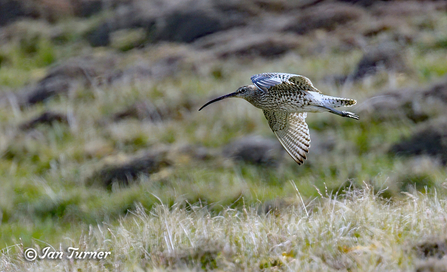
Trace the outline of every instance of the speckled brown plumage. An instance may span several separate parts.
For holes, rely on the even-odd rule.
[[[290,156],[299,164],[303,163],[310,146],[310,141],[309,130],[305,120],[308,112],[328,112],[342,116],[356,119],[360,118],[355,114],[350,112],[336,110],[335,107],[348,106],[356,105],[356,101],[352,99],[328,96],[321,93],[318,89],[314,87],[311,81],[306,77],[299,75],[283,73],[265,73],[254,75],[251,79],[254,85],[249,85],[239,88],[236,92],[211,100],[199,109],[200,110],[210,104],[228,97],[236,97],[243,98],[256,107],[262,109],[270,127]]]

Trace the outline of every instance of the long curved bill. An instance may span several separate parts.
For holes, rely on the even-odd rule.
[[[215,102],[222,100],[226,98],[233,97],[237,95],[237,92],[235,92],[225,95],[221,96],[210,101],[203,105],[199,110],[200,111],[207,106]]]

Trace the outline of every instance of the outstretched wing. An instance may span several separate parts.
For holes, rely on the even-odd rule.
[[[310,80],[306,77],[300,75],[284,73],[261,73],[263,74],[258,74],[251,77],[253,84],[262,90],[270,90],[268,89],[281,86],[282,88],[286,87],[286,89],[291,88],[298,90],[306,91],[311,90],[311,91],[320,92],[319,90],[315,88]]]
[[[305,120],[307,113],[290,113],[279,111],[268,111],[264,110],[264,114],[268,122],[270,127],[277,137],[279,141],[291,157],[300,165],[305,161],[310,145],[310,138],[308,126]]]
[[[254,85],[261,89],[267,90],[271,87],[275,86],[284,82],[288,82],[288,79],[293,76],[298,76],[293,74],[279,73],[261,73],[263,74],[258,74],[251,77],[251,79]]]

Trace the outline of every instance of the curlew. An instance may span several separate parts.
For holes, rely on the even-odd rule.
[[[199,109],[199,111],[210,104],[226,98],[235,97],[242,98],[246,100],[256,107],[262,109],[270,127],[282,145],[290,156],[300,165],[305,161],[310,145],[310,138],[308,126],[304,119],[307,117],[307,112],[328,112],[342,116],[352,118],[358,120],[359,116],[351,112],[335,110],[336,107],[348,106],[352,106],[356,104],[356,100],[352,99],[329,96],[322,94],[312,83],[308,78],[300,75],[283,73],[263,73],[252,76],[251,79],[254,85],[249,85],[238,88],[235,92],[219,97],[208,102]]]

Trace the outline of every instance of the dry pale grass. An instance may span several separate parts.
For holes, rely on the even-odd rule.
[[[87,20],[69,19],[51,24],[34,21],[21,21],[1,29],[5,38],[0,43],[0,83],[4,102],[0,108],[0,271],[143,271],[186,270],[253,271],[266,270],[311,271],[439,271],[446,261],[445,206],[447,168],[435,157],[402,157],[389,151],[393,145],[417,133],[415,122],[432,122],[405,118],[408,107],[395,107],[383,118],[376,118],[377,110],[368,114],[362,112],[374,98],[390,90],[424,88],[447,73],[445,58],[447,17],[441,11],[422,17],[394,16],[390,22],[374,21],[375,16],[358,17],[360,7],[355,7],[350,18],[332,17],[339,26],[333,29],[324,18],[299,38],[299,46],[271,59],[255,57],[216,57],[214,50],[202,50],[195,44],[152,44],[126,51],[140,43],[144,32],[112,32],[112,45],[126,52],[117,52],[110,48],[91,48],[86,40],[92,29],[108,20],[109,14],[101,14]],[[232,161],[222,156],[224,146],[250,134],[274,137],[260,110],[241,100],[225,100],[200,113],[195,111],[210,98],[231,92],[248,83],[251,75],[269,71],[298,73],[308,76],[324,94],[354,98],[360,103],[351,110],[362,116],[355,122],[327,114],[310,114],[308,119],[313,146],[305,165],[298,167],[288,156],[276,169]],[[144,170],[130,186],[95,187],[88,182],[106,165],[126,163],[147,152],[167,147],[170,164],[151,176]],[[358,63],[368,48],[389,42],[401,45],[411,73],[404,69],[391,72],[383,68],[394,68],[374,60],[370,64],[377,73],[357,80],[338,80],[339,76],[354,74]],[[33,89],[44,76],[55,72],[46,66],[58,63],[69,69],[71,57],[81,58],[86,65],[65,73],[57,95],[43,102],[24,107],[11,95]],[[49,245],[62,252],[70,245],[88,251],[111,251],[111,256],[104,260],[53,260],[25,261],[22,253],[27,247],[42,248]],[[66,121],[41,124],[34,129],[24,129],[24,125],[44,112],[55,112],[67,117]],[[193,152],[196,145],[214,155],[207,161],[183,155],[185,146]],[[429,103],[428,118],[445,116],[435,107]],[[341,195],[329,194],[323,190],[342,192],[349,180],[354,185]],[[263,42],[246,48],[263,53]],[[134,105],[144,105],[149,110],[140,114]],[[157,109],[158,119],[152,121],[150,109]],[[131,38],[129,43],[119,44],[127,34]],[[390,188],[381,194],[371,188]],[[424,193],[404,193],[416,189]],[[265,207],[276,207],[266,214]],[[319,196],[314,186],[324,192]],[[293,189],[297,186],[303,198]],[[440,97],[436,90],[432,97]]]
[[[219,214],[210,213],[206,206],[176,203],[171,207],[160,204],[148,211],[141,207],[131,212],[115,226],[105,225],[91,226],[89,231],[78,238],[69,238],[60,245],[52,245],[57,250],[63,250],[70,245],[86,251],[103,250],[112,252],[110,257],[105,260],[67,260],[26,262],[20,253],[24,250],[22,245],[16,245],[3,250],[0,261],[0,271],[106,271],[181,270],[258,271],[262,269],[292,271],[409,271],[422,261],[415,248],[422,242],[442,237],[446,230],[446,201],[438,196],[438,192],[406,194],[402,199],[391,202],[385,201],[366,184],[363,189],[350,189],[341,196],[326,194],[310,201],[302,201],[297,189],[297,197],[299,205],[279,208],[266,214],[260,212],[253,206],[240,209],[227,208]],[[43,241],[36,241],[36,246],[43,247],[47,246]]]

